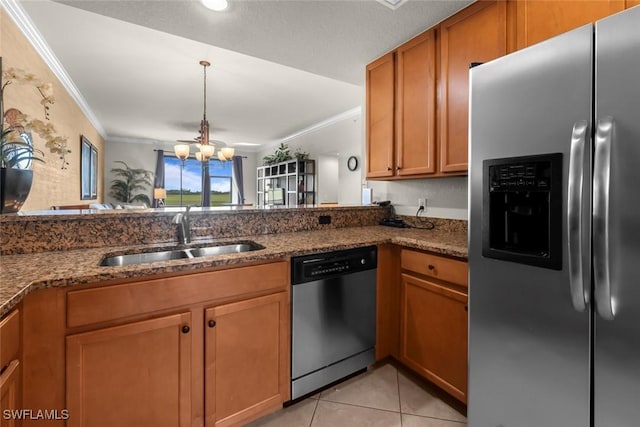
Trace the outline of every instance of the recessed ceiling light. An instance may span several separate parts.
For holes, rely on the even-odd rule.
[[[388,7],[393,10],[397,9],[399,7],[407,1],[408,0],[376,0],[380,3]]]
[[[222,11],[228,8],[228,4],[227,0],[200,0],[203,5],[207,8],[216,11]]]

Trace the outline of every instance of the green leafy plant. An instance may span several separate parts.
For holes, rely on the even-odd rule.
[[[309,158],[309,153],[304,151],[302,151],[299,147],[294,151],[294,155],[298,161],[300,161],[305,160]]]
[[[274,154],[263,157],[263,161],[265,165],[270,165],[290,160],[293,158],[286,143],[281,143],[277,148],[274,153]]]
[[[110,173],[123,178],[111,180],[110,196],[119,201],[125,203],[142,202],[148,206],[152,205],[148,194],[139,193],[142,191],[148,191],[152,185],[153,172],[143,169],[138,169],[130,168],[124,161],[117,161],[113,162],[123,164],[122,168],[112,168]]]

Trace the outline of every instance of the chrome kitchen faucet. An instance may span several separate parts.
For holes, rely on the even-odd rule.
[[[187,205],[185,213],[177,213],[172,220],[172,224],[177,224],[177,237],[180,244],[189,244],[191,239],[190,234],[190,223],[189,212],[192,206]]]

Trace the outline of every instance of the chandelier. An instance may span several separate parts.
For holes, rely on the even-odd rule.
[[[210,142],[209,123],[206,116],[206,100],[207,94],[206,90],[207,77],[206,70],[211,64],[207,60],[202,60],[198,63],[203,66],[204,77],[203,84],[203,117],[200,124],[199,137],[197,138],[199,151],[195,153],[196,159],[201,162],[206,162],[210,159],[215,156],[215,146]],[[232,159],[235,153],[234,148],[224,146],[217,153],[218,160],[223,161],[227,161]],[[174,146],[174,150],[177,157],[184,161],[189,155],[189,144],[179,144]]]

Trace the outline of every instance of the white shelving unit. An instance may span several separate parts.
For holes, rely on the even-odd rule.
[[[274,205],[300,206],[311,205],[315,205],[316,201],[316,164],[315,160],[305,160],[292,160],[272,165],[257,167],[257,195],[256,200],[257,206]]]

